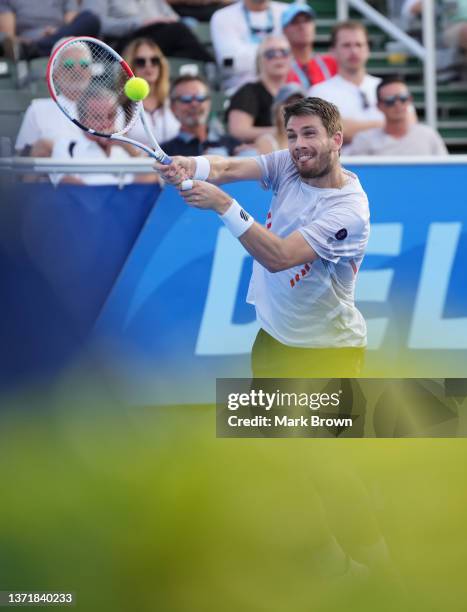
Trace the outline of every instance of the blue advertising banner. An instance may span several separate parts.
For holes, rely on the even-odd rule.
[[[0,276],[2,295],[0,310],[0,387],[7,388],[34,380],[43,380],[54,376],[76,358],[86,342],[98,315],[160,192],[160,187],[152,185],[130,185],[121,190],[114,186],[87,187],[71,185],[64,185],[57,188],[45,183],[13,183],[2,186],[0,216]]]
[[[253,307],[244,302],[252,263],[251,258],[222,225],[214,213],[194,210],[185,206],[174,189],[168,188],[163,193],[109,297],[95,328],[95,340],[107,347],[121,368],[120,381],[130,402],[138,404],[213,401],[216,377],[249,377],[249,354],[257,329]],[[467,198],[464,187],[465,165],[350,166],[358,175],[371,201],[372,229],[367,254],[358,276],[356,300],[368,323],[369,348],[365,376],[464,376],[467,353],[467,232]],[[258,184],[244,183],[226,186],[226,190],[260,221],[265,221],[271,194],[262,190]]]

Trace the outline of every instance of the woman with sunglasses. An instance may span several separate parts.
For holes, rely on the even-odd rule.
[[[170,108],[169,97],[169,65],[158,46],[151,39],[139,38],[134,40],[125,48],[123,56],[137,77],[144,78],[150,86],[150,93],[143,102],[144,111],[147,119],[158,142],[163,142],[171,139],[179,133],[180,125]],[[137,122],[133,128],[127,133],[129,137],[146,144],[151,145],[141,122]]]
[[[269,36],[263,40],[258,49],[257,60],[257,67],[260,78],[255,82],[244,84],[232,97],[227,114],[228,130],[231,135],[243,142],[254,142],[257,138],[266,133],[271,133],[275,130],[272,125],[271,110],[274,98],[285,83],[291,66],[291,53],[289,43],[285,37]]]

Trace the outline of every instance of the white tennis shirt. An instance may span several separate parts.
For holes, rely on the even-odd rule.
[[[363,258],[369,235],[369,211],[368,200],[356,175],[344,169],[347,181],[343,188],[319,188],[308,185],[301,179],[287,149],[256,158],[262,170],[264,184],[270,187],[274,193],[265,227],[280,237],[285,237],[298,230],[318,255],[318,260],[275,273],[269,272],[255,260],[247,298],[248,302],[254,304],[260,326],[278,341],[288,346],[320,348],[361,347],[366,346],[366,325],[362,315],[355,306],[354,295],[356,277]]]

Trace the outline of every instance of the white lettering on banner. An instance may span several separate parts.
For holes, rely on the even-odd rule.
[[[237,299],[242,270],[245,259],[250,256],[245,250],[239,241],[233,237],[225,227],[221,227],[218,234],[208,292],[195,351],[196,355],[233,355],[246,354],[250,352],[259,327],[256,320],[249,323],[241,324],[231,323]]]
[[[418,292],[416,299],[411,329],[409,335],[408,346],[412,349],[452,349],[463,350],[467,349],[467,318],[459,318],[443,319],[443,310],[446,300],[452,268],[458,245],[462,227],[462,223],[432,223],[429,229]]]
[[[383,302],[387,301],[394,273],[393,269],[384,269],[382,270],[360,270],[357,278],[355,298],[357,302]],[[398,256],[401,251],[403,228],[401,223],[388,223],[386,224],[375,224],[371,226],[370,237],[366,251],[367,255],[379,255]],[[378,349],[383,342],[389,320],[387,317],[367,319],[368,343],[368,349]]]

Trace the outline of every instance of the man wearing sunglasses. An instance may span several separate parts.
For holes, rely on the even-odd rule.
[[[446,147],[438,132],[426,125],[419,123],[414,123],[411,110],[412,97],[403,78],[398,76],[393,76],[382,79],[377,88],[377,106],[385,117],[385,127],[375,128],[358,133],[354,138],[347,153],[351,155],[390,155],[397,156],[428,155],[447,155]]]
[[[171,109],[181,125],[180,133],[174,138],[161,144],[167,155],[197,156],[207,154],[226,155],[233,155],[240,142],[231,136],[222,134],[214,122],[209,123],[209,118],[211,107],[211,100],[210,93],[207,83],[201,78],[197,76],[186,75],[178,78],[171,87]]]
[[[42,157],[50,157],[55,143],[59,139],[76,139],[80,134],[81,130],[69,121],[52,99],[52,97],[34,99],[27,109],[20,128],[15,145],[16,152],[21,156]],[[90,68],[91,56],[88,48],[83,45],[72,45],[62,53],[63,70],[59,70],[60,74],[57,84],[62,103],[75,115],[77,102],[88,85],[92,76]],[[60,39],[53,48],[52,54],[61,43],[66,39]]]

